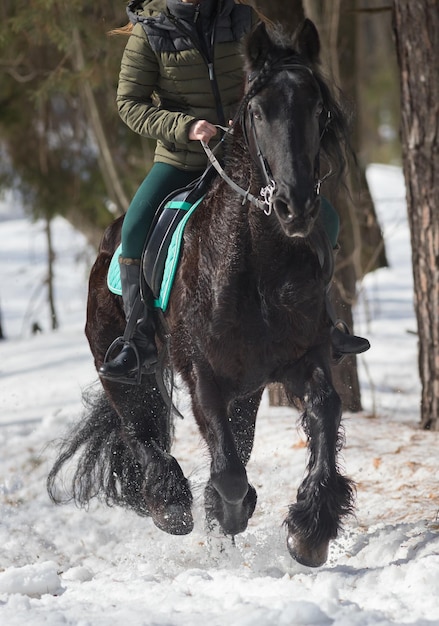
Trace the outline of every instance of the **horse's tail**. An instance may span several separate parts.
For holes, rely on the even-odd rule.
[[[86,408],[84,419],[73,428],[61,445],[58,456],[47,478],[47,488],[50,498],[57,504],[63,504],[73,500],[78,506],[86,507],[92,498],[97,497],[110,506],[117,505],[134,509],[139,515],[148,515],[148,510],[139,494],[144,478],[141,464],[136,460],[123,429],[121,420],[103,390],[84,393],[84,401]],[[62,471],[69,469],[69,462],[76,466],[66,486]]]

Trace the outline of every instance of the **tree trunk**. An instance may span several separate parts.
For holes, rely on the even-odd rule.
[[[116,205],[118,215],[124,214],[129,206],[129,201],[125,193],[120,180],[113,160],[113,156],[102,124],[99,111],[90,81],[84,78],[82,82],[80,91],[95,138],[99,148],[99,162],[101,173],[107,189],[109,196]],[[75,27],[72,32],[73,57],[73,61],[75,68],[78,72],[84,71],[85,67],[85,62],[79,30]]]
[[[48,291],[48,304],[50,312],[51,328],[55,331],[58,327],[58,321],[56,313],[53,284],[54,275],[53,266],[55,256],[53,248],[51,228],[51,220],[52,218],[49,207],[45,207],[43,211],[45,222],[45,229],[47,245],[47,272],[46,283]],[[39,142],[38,151],[39,168],[43,177],[48,178],[50,174],[49,155],[46,142],[44,140],[49,128],[48,119],[48,107],[43,105],[39,108],[37,112],[42,130]]]
[[[349,162],[350,169],[346,177],[347,190],[334,185],[331,179],[323,185],[322,192],[335,206],[340,216],[341,227],[339,239],[340,250],[337,256],[335,283],[332,289],[332,299],[337,315],[353,328],[352,306],[356,303],[356,283],[363,275],[363,240],[367,236],[371,246],[382,250],[381,235],[364,173],[359,174],[354,163]],[[356,77],[357,71],[356,34],[357,25],[354,11],[355,3],[337,0],[329,4],[324,4],[318,0],[305,0],[306,14],[317,24],[322,44],[322,61],[326,70],[350,101],[356,104]],[[351,411],[361,411],[361,396],[355,357],[349,357],[333,369],[334,383],[342,399],[343,409]],[[359,127],[353,124],[352,148],[357,153],[360,135]],[[368,231],[367,225],[376,227],[372,236]],[[370,269],[377,267],[374,261]]]
[[[54,273],[53,269],[54,265],[55,255],[53,248],[51,225],[51,218],[47,216],[46,221],[45,228],[47,244],[47,254],[48,268],[47,277],[48,299],[48,303],[50,312],[51,330],[57,330],[59,326],[58,320],[56,312],[54,292]]]
[[[415,302],[419,339],[419,367],[422,386],[421,407],[421,426],[426,429],[439,430],[439,204],[438,200],[439,176],[439,84],[438,76],[439,56],[439,13],[437,0],[412,1],[394,0],[393,9],[395,39],[400,71],[401,99],[401,132],[408,215],[411,236]]]

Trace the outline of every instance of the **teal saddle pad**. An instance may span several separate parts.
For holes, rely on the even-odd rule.
[[[122,244],[119,244],[114,253],[110,263],[109,269],[107,275],[107,286],[111,292],[117,295],[122,295],[121,281],[120,276],[120,271],[118,259],[122,252]]]
[[[157,225],[151,235],[144,253],[144,259],[150,257],[151,272],[152,276],[146,276],[147,281],[150,285],[155,296],[154,303],[155,307],[165,311],[167,307],[179,261],[183,235],[187,222],[204,197],[203,195],[194,203],[178,200],[171,200],[165,204],[163,211],[167,227],[165,231]],[[110,291],[117,295],[122,295],[119,264],[118,259],[122,252],[122,245],[120,244],[113,254],[107,275],[107,284]]]

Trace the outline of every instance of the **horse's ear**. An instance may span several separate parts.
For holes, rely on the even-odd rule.
[[[251,70],[260,70],[272,45],[272,43],[267,31],[265,24],[261,20],[253,29],[246,39],[245,46],[245,55]]]
[[[320,52],[320,38],[316,27],[312,21],[306,18],[304,21],[294,34],[294,40],[297,51],[312,63],[314,64],[319,62]]]

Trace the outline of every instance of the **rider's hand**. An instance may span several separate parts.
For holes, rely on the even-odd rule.
[[[217,129],[214,125],[205,120],[198,120],[190,127],[188,136],[190,140],[198,140],[203,142],[208,143],[212,137],[216,135]]]

